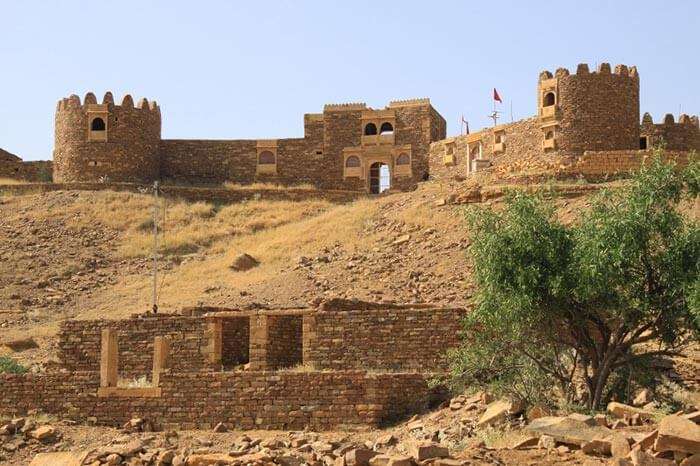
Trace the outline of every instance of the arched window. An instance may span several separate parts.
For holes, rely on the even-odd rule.
[[[364,133],[366,135],[376,135],[377,133],[377,128],[375,124],[373,123],[369,123],[365,126]]]
[[[555,105],[555,94],[552,92],[548,92],[544,95],[543,100],[543,106],[546,107]]]
[[[410,164],[410,158],[407,154],[403,153],[397,157],[396,162],[397,165],[406,165]]]
[[[502,134],[500,133],[496,133],[495,136],[495,143],[497,144],[502,142]]]
[[[380,134],[391,133],[393,133],[393,127],[390,122],[385,122],[381,124],[380,130]]]
[[[349,168],[361,167],[360,166],[360,159],[356,156],[350,156],[346,159],[345,163],[345,166]]]
[[[91,130],[94,131],[105,131],[105,123],[103,119],[99,117],[92,119],[91,126]]]
[[[259,154],[258,163],[261,165],[271,164],[275,164],[276,163],[275,159],[275,155],[272,152],[268,151],[264,151]]]
[[[551,131],[547,131],[545,135],[545,139],[549,140],[554,138],[554,132],[550,130]]]

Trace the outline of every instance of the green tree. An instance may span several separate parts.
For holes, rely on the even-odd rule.
[[[588,211],[582,212],[576,224],[568,226],[556,219],[553,204],[536,195],[511,192],[502,211],[485,208],[472,209],[467,215],[472,235],[470,250],[477,287],[474,310],[467,319],[464,344],[451,354],[453,382],[481,386],[531,399],[539,392],[554,388],[569,402],[580,402],[595,410],[610,397],[611,381],[623,374],[635,373],[630,368],[647,364],[650,358],[676,354],[689,340],[700,335],[700,229],[696,221],[681,214],[678,207],[685,199],[697,208],[698,162],[693,160],[682,172],[662,162],[660,154],[649,165],[642,168],[625,188],[597,195]],[[584,396],[576,390],[576,380],[585,384]]]

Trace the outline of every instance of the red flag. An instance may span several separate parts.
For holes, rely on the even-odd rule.
[[[502,103],[501,97],[499,95],[495,87],[493,90],[493,97],[494,101],[499,101],[497,102]]]

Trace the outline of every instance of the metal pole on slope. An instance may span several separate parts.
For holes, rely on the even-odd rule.
[[[154,198],[153,223],[153,232],[154,236],[153,251],[153,305],[152,309],[154,314],[158,312],[157,289],[157,281],[158,265],[157,261],[158,247],[158,203],[159,185],[158,181],[155,181],[153,186]]]

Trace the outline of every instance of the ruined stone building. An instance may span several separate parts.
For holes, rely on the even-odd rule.
[[[0,374],[0,412],[22,414],[32,409],[67,416],[77,421],[119,426],[133,417],[147,418],[157,428],[210,428],[219,422],[241,429],[330,429],[381,425],[420,411],[439,399],[443,389],[433,390],[429,382],[447,369],[446,352],[458,346],[464,309],[416,305],[378,304],[332,299],[315,308],[247,311],[211,308],[190,308],[178,314],[144,314],[121,320],[65,321],[59,335],[59,362],[43,373]],[[147,377],[148,383],[132,383]]]

